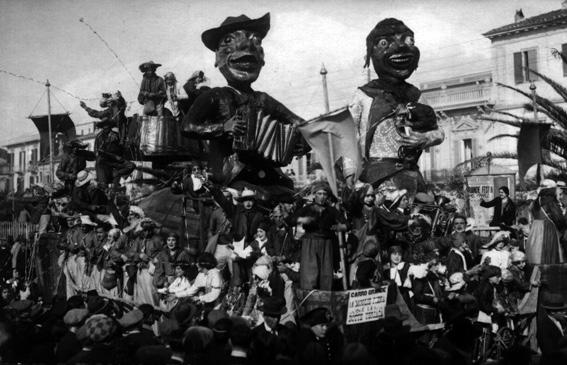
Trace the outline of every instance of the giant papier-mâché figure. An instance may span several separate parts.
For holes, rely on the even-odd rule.
[[[415,44],[414,33],[400,20],[390,18],[380,21],[368,35],[366,41],[367,48],[366,67],[371,61],[378,77],[357,90],[349,108],[357,128],[358,138],[365,164],[360,180],[380,189],[406,189],[410,197],[426,190],[423,177],[419,171],[417,163],[422,151],[427,148],[441,143],[444,139],[444,131],[438,126],[434,110],[429,106],[419,103],[420,91],[414,86],[405,81],[416,70],[421,53]]]
[[[304,121],[266,93],[253,90],[251,84],[256,81],[265,62],[262,41],[270,27],[270,13],[256,19],[251,19],[244,15],[236,17],[228,17],[219,27],[207,30],[202,35],[202,40],[206,47],[216,53],[216,64],[229,86],[213,88],[202,93],[195,101],[183,119],[183,135],[209,140],[207,155],[208,165],[211,169],[213,182],[241,189],[245,187],[255,190],[260,199],[272,201],[291,198],[293,191],[293,181],[281,171],[280,167],[286,165],[293,156],[305,151],[306,144],[298,132],[292,126]]]

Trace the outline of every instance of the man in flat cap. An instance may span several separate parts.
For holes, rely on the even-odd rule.
[[[385,185],[407,190],[411,201],[416,192],[425,192],[425,183],[417,165],[418,159],[425,148],[439,144],[444,140],[444,132],[437,124],[435,112],[429,106],[419,103],[420,91],[414,86],[405,81],[417,69],[420,53],[414,41],[414,33],[400,20],[390,18],[380,21],[368,35],[366,41],[367,46],[366,67],[372,62],[378,78],[361,87],[357,90],[349,108],[356,126],[361,151],[365,160],[365,164],[360,180],[377,188]]]
[[[216,56],[215,65],[226,79],[229,86],[210,89],[199,95],[183,119],[183,132],[185,136],[209,140],[208,163],[213,173],[212,181],[242,190],[245,186],[258,192],[260,200],[290,198],[293,194],[293,181],[284,174],[275,162],[258,155],[257,150],[240,146],[234,150],[234,140],[242,140],[254,130],[246,125],[250,122],[266,123],[258,117],[263,116],[268,120],[288,125],[301,123],[303,120],[269,95],[252,89],[251,84],[256,81],[265,62],[262,41],[270,27],[270,13],[257,19],[251,19],[244,15],[229,17],[218,27],[205,31],[202,35],[202,40],[206,47],[215,52]],[[269,138],[252,138],[255,143],[267,142]],[[297,136],[298,143],[291,146],[304,146],[302,138]],[[301,153],[302,148],[298,147],[294,152]]]
[[[143,113],[144,115],[159,116],[163,116],[163,112],[164,104],[167,98],[166,85],[164,79],[156,74],[156,69],[162,65],[151,61],[142,63],[139,67],[140,70],[143,74],[143,78],[138,97],[138,102],[144,106]]]

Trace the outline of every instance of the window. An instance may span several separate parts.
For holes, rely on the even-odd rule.
[[[563,44],[562,43],[561,52],[565,58],[566,56],[567,58],[567,43]],[[564,60],[562,63],[563,69],[563,76],[567,76],[567,64]]]
[[[14,153],[9,153],[9,165],[11,170],[13,170],[13,169],[15,165],[15,157]]]
[[[38,162],[38,149],[33,149],[31,152],[31,162],[34,164]]]
[[[26,151],[20,151],[19,158],[19,166],[21,171],[24,171],[26,167]]]
[[[469,161],[473,158],[473,143],[472,139],[468,138],[470,139],[463,139],[462,142],[462,151],[461,155],[464,159],[460,162]]]
[[[538,80],[538,77],[536,75],[529,72],[530,69],[536,71],[538,70],[537,65],[537,49],[531,49],[518,52],[514,53],[514,78],[516,84]]]

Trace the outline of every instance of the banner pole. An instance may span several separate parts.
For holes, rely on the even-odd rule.
[[[338,239],[339,243],[340,263],[340,268],[342,272],[342,282],[344,290],[348,290],[348,286],[347,277],[345,255],[344,248],[345,250],[345,244],[342,230],[337,230]],[[333,181],[330,185],[334,187],[333,191],[335,191],[337,195],[337,199],[339,199],[338,192],[337,180],[335,168],[335,164],[334,147],[332,141],[332,137],[331,133],[327,132],[330,156],[331,166],[331,176]]]

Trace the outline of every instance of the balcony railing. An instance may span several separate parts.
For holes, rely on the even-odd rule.
[[[424,91],[422,97],[425,103],[436,109],[444,108],[451,109],[452,107],[471,106],[482,105],[491,100],[491,87],[488,85],[479,85],[471,87],[465,88],[448,89],[432,91]]]

